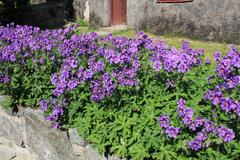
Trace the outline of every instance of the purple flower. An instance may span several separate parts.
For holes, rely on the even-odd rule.
[[[138,45],[136,43],[132,43],[129,49],[130,52],[133,53],[138,52],[138,48],[137,47]]]
[[[188,125],[189,129],[193,131],[197,130],[196,129],[196,126],[194,122],[190,122]]]
[[[166,84],[168,88],[174,88],[176,85],[174,81],[169,79],[167,79],[167,83]]]
[[[214,58],[216,61],[219,61],[221,57],[221,54],[218,50],[216,53],[215,51]]]
[[[4,83],[5,84],[9,83],[11,80],[11,78],[9,76],[5,75],[1,76],[0,77],[0,82]]]
[[[194,110],[191,108],[187,107],[184,109],[185,117],[188,117],[192,119],[194,114]]]
[[[229,112],[233,110],[237,107],[235,103],[228,97],[226,98],[222,98],[220,105],[221,109],[227,112]]]
[[[183,122],[183,124],[188,125],[192,123],[192,118],[188,116],[184,116],[182,120]],[[193,127],[194,127],[194,126],[193,125]]]
[[[70,90],[70,91],[77,87],[79,83],[77,79],[75,78],[73,79],[71,79],[67,84],[68,90]]]
[[[205,100],[210,100],[211,101],[214,106],[215,104],[215,106],[219,104],[222,99],[222,93],[219,87],[217,87],[213,90],[208,90],[204,97]]]
[[[55,129],[59,128],[59,123],[55,122],[53,122],[51,126],[54,130]]]
[[[113,93],[116,88],[116,86],[111,78],[110,74],[108,73],[106,73],[102,75],[102,78],[104,83],[103,87],[104,87],[107,93],[105,93],[109,96]]]
[[[201,127],[204,123],[204,119],[201,117],[197,117],[197,118],[194,122],[196,127]]]
[[[92,83],[92,92],[91,99],[97,102],[98,102],[105,98],[106,91],[105,90],[102,86],[101,81],[97,80],[94,80]]]
[[[213,122],[209,120],[205,120],[204,127],[204,129],[208,132],[214,131],[212,130],[214,129]]]
[[[207,58],[205,61],[205,63],[209,65],[210,63],[211,65],[211,61]]]
[[[59,95],[63,94],[64,90],[65,90],[65,86],[58,86],[54,89],[53,94],[56,96],[61,96]]]
[[[13,62],[16,61],[16,56],[13,54],[11,54],[9,60]]]
[[[39,61],[42,65],[44,62],[44,58],[42,56]]]
[[[94,71],[103,71],[104,69],[104,63],[101,61],[99,61],[95,64]]]
[[[218,105],[222,99],[222,92],[219,90],[217,90],[217,92],[216,90],[212,99],[212,104],[214,105]]]
[[[169,122],[170,124],[169,120],[169,117],[166,115],[162,115],[159,119],[160,126],[165,129],[169,127]]]
[[[61,117],[63,115],[63,111],[61,106],[57,106],[55,107],[54,107],[52,112],[51,115],[47,117],[47,120],[52,121],[57,121],[60,115]]]
[[[82,79],[84,74],[84,69],[81,65],[81,68],[80,66],[77,72],[77,77],[80,79]]]
[[[91,70],[86,70],[88,71],[84,71],[83,76],[84,80],[89,79],[91,79],[92,78],[94,74]]]
[[[234,109],[234,113],[236,113],[238,117],[239,115],[240,117],[240,102],[236,102],[236,108]]]
[[[180,109],[178,110],[179,114],[179,115],[183,120],[184,124],[190,124],[192,122],[194,113],[193,109],[189,108],[190,107],[186,107],[181,110]]]
[[[69,64],[72,68],[76,68],[78,64],[78,63],[77,59],[75,57],[71,57],[68,62]]]
[[[179,73],[183,73],[187,72],[188,68],[186,63],[180,63],[178,66],[178,71]]]
[[[66,79],[70,77],[70,72],[68,70],[65,70],[61,71],[61,74],[60,79]]]
[[[235,135],[232,129],[225,128],[224,126],[220,126],[222,127],[218,128],[218,137],[222,139],[223,139],[223,141],[228,143],[232,141],[235,137]]]
[[[55,75],[54,73],[51,79],[51,83],[55,86],[57,85],[58,81],[58,76],[55,72]]]
[[[214,92],[213,91],[209,89],[204,96],[204,100],[207,101],[208,100],[212,100],[213,98]]]
[[[228,87],[228,88],[233,89],[240,83],[239,80],[239,76],[233,76],[229,77],[227,80],[226,78],[226,83]]]
[[[45,100],[41,100],[39,103],[40,106],[43,111],[49,110],[48,109],[48,102]]]
[[[179,109],[183,109],[185,107],[186,103],[184,99],[180,99],[178,102],[178,107]]]
[[[152,68],[158,71],[163,68],[169,73],[174,73],[172,72],[176,71],[181,74],[183,74],[190,70],[195,66],[201,64],[201,59],[200,61],[199,56],[203,54],[203,50],[195,50],[191,48],[190,47],[188,42],[183,42],[182,44],[182,48],[178,49],[174,48],[170,48],[163,42],[159,42],[155,44],[147,44],[146,47],[149,51],[151,54],[152,52],[151,56]]]
[[[176,128],[172,126],[171,126],[167,128],[166,131],[167,135],[171,138],[176,138],[177,136],[181,131],[181,129],[180,128]]]
[[[201,131],[197,133],[196,140],[203,142],[204,141],[207,139],[207,134],[203,131]]]
[[[51,61],[54,61],[55,59],[55,55],[52,55],[50,58]]]
[[[162,69],[162,65],[161,62],[157,61],[153,63],[152,68],[157,71],[160,71]]]
[[[198,140],[199,139],[195,139],[189,142],[189,148],[194,151],[197,151],[201,149],[202,147],[202,141]]]

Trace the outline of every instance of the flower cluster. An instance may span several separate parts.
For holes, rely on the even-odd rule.
[[[51,110],[51,114],[45,117],[45,118],[47,121],[51,121],[52,123],[52,128],[58,128],[59,126],[59,119],[62,115],[63,117],[64,111],[64,107],[66,107],[67,103],[64,101],[62,101],[54,99],[50,101],[42,100],[39,102],[40,106],[40,108],[44,111],[46,111]]]
[[[0,62],[6,64],[19,64],[19,68],[24,68],[23,66],[29,61],[37,66],[43,66],[49,63],[54,64],[51,75],[51,83],[53,87],[52,97],[59,99],[71,97],[71,94],[82,86],[90,90],[90,99],[97,102],[101,101],[117,92],[119,88],[136,87],[139,83],[140,60],[144,53],[149,52],[151,62],[153,69],[158,70],[163,69],[169,73],[175,72],[184,73],[188,71],[193,67],[201,63],[199,56],[203,54],[203,50],[195,50],[191,48],[187,42],[183,42],[181,49],[169,48],[163,41],[156,43],[152,41],[147,35],[142,32],[138,32],[138,38],[129,39],[125,37],[112,36],[111,34],[104,36],[100,36],[96,33],[84,33],[80,35],[74,33],[76,26],[69,27],[64,29],[48,30],[43,31],[36,27],[26,26],[19,26],[9,25],[5,27],[0,26]],[[1,69],[0,78],[0,83],[7,83],[11,81],[11,76],[12,70],[7,67],[10,65],[4,65]],[[41,107],[44,111],[48,105],[53,107],[52,112],[54,112],[55,104],[56,103],[46,100],[48,104],[40,102]],[[166,80],[169,87],[175,87],[175,82],[169,78]],[[170,135],[174,128],[168,126],[167,131]],[[54,122],[62,115],[48,119]],[[62,111],[57,113],[63,113],[63,108]]]
[[[198,131],[196,136],[193,140],[189,142],[189,146],[192,150],[196,151],[201,149],[203,147],[203,143],[207,140],[207,136],[208,134],[212,134],[217,136],[223,140],[225,142],[231,142],[234,138],[235,137],[234,132],[230,129],[226,128],[223,126],[219,127],[211,121],[207,119],[201,117],[197,117],[194,121],[193,119],[194,113],[193,109],[186,107],[185,100],[181,99],[178,102],[178,116],[182,118],[183,124],[187,125],[188,127],[191,131],[195,131],[199,130],[201,131]]]
[[[5,75],[1,74],[3,75],[0,75],[0,83],[5,83],[3,84],[8,83],[12,80],[11,79],[9,76]]]
[[[190,70],[195,66],[201,64],[200,56],[204,54],[202,49],[196,50],[190,48],[189,43],[185,41],[182,42],[182,47],[179,49],[174,48],[170,48],[165,44],[166,43],[162,41],[160,42],[159,42],[153,46],[148,46],[148,47],[151,52],[151,56],[152,68],[157,71],[159,71],[162,69],[169,73],[175,72],[175,71],[179,73],[185,73]]]
[[[69,39],[64,41],[60,46],[60,50],[63,58],[64,57],[60,72],[53,74],[51,81],[55,87],[54,94],[56,96],[60,96],[66,91],[71,91],[78,87],[79,84],[85,84],[90,83],[92,92],[91,99],[95,101],[99,101],[103,99],[107,96],[112,95],[118,85],[121,86],[134,86],[138,85],[137,74],[140,64],[138,57],[139,52],[138,46],[142,43],[137,40],[127,39],[123,37],[112,37],[112,34],[105,37],[100,37],[95,33],[89,33],[91,34],[74,35]],[[110,67],[112,69],[107,71]]]
[[[144,40],[143,38],[135,39],[128,39],[124,37],[113,37],[111,34],[106,36],[100,37],[97,33],[93,33],[88,34],[84,34],[78,35],[74,34],[70,36],[61,43],[58,48],[62,58],[62,62],[60,66],[60,70],[52,75],[51,82],[54,87],[53,94],[56,97],[63,97],[66,95],[70,96],[72,92],[82,86],[89,87],[91,92],[91,100],[98,102],[112,95],[116,91],[118,87],[133,87],[138,85],[138,73],[140,66],[139,55],[141,52],[143,46]]]
[[[177,127],[171,126],[169,126],[170,123],[168,115],[162,115],[159,119],[159,123],[162,128],[166,130],[166,135],[167,133],[168,137],[172,138],[176,138],[178,134],[182,133],[181,132],[181,129]]]
[[[238,52],[237,48],[233,46],[232,46],[227,55],[223,57],[222,58],[220,52],[216,52],[214,56],[217,63],[217,68],[216,70],[218,77],[223,79],[224,81],[223,85],[224,85],[225,88],[233,89],[239,85],[240,83],[240,75],[239,71],[240,67],[240,52]]]
[[[207,101],[207,100],[211,102],[213,106],[220,106],[220,108],[224,111],[228,113],[233,113],[239,116],[240,116],[240,102],[231,98],[229,94],[235,90],[233,89],[238,89],[240,82],[240,75],[239,71],[240,65],[240,52],[238,52],[237,48],[233,46],[232,46],[226,56],[222,57],[221,56],[220,52],[216,52],[214,56],[217,65],[216,72],[217,76],[214,77],[215,81],[217,78],[218,82],[214,88],[208,90],[204,97],[204,100]],[[225,96],[226,94],[227,92],[227,96]]]
[[[229,97],[225,97],[223,96],[223,92],[221,91],[221,87],[218,86],[211,90],[211,89],[208,90],[204,97],[205,100],[209,100],[212,104],[212,105],[217,106],[219,105],[222,110],[228,113],[234,113],[239,116],[240,116],[240,102],[234,100]]]
[[[181,99],[178,102],[178,109],[177,107],[178,116],[182,119],[182,123],[188,127],[192,132],[196,132],[196,136],[193,140],[189,141],[189,148],[194,151],[197,151],[203,148],[205,143],[208,138],[209,135],[215,136],[221,139],[225,142],[228,143],[232,141],[235,137],[235,135],[232,129],[227,128],[223,126],[219,126],[206,118],[198,117],[194,120],[194,110],[189,107],[186,107],[186,103],[185,100]],[[180,128],[172,127],[174,126],[169,126],[170,122],[169,117],[166,115],[162,115],[159,119],[160,126],[166,130],[167,135],[171,138],[176,138],[177,136],[180,132]],[[209,147],[209,144],[206,144],[205,147]]]
[[[49,30],[41,31],[39,27],[26,26],[22,26],[16,25],[15,27],[13,23],[5,27],[0,25],[0,63],[3,64],[5,63],[9,65],[5,65],[0,66],[6,68],[1,68],[0,82],[6,83],[10,81],[11,78],[9,74],[11,71],[8,66],[11,64],[16,63],[22,66],[26,64],[26,60],[30,60],[38,65],[44,64],[44,59],[43,55],[47,53],[47,57],[51,60],[55,60],[55,56],[53,50],[59,47],[60,43],[68,36],[72,34],[76,26],[69,27],[64,29],[53,30]]]

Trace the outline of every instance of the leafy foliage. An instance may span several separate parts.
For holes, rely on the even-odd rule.
[[[73,28],[68,28],[64,30],[42,31],[36,28],[17,26],[0,27],[0,53],[1,59],[0,74],[1,86],[5,93],[11,95],[13,99],[13,105],[34,106],[40,105],[46,114],[46,119],[52,122],[52,128],[63,128],[76,127],[80,135],[90,142],[102,153],[114,154],[131,159],[141,160],[150,159],[168,160],[173,159],[239,159],[240,150],[239,135],[239,118],[235,111],[225,112],[212,102],[211,96],[205,96],[209,92],[214,90],[217,86],[229,81],[229,75],[239,76],[239,66],[230,66],[236,63],[229,63],[232,73],[226,76],[219,74],[217,70],[224,64],[232,60],[231,55],[235,54],[235,58],[239,61],[239,52],[231,48],[231,54],[216,62],[217,66],[203,62],[202,50],[192,49],[187,42],[183,42],[182,47],[178,49],[169,47],[163,42],[154,42],[143,33],[139,33],[139,37],[134,39],[128,39],[124,37],[115,37],[111,35],[103,37],[99,36],[95,33],[77,35],[73,32]],[[183,123],[178,111],[177,103],[180,99],[184,99],[189,107],[190,113],[194,110],[193,118],[202,117],[211,121],[215,124],[227,126],[235,132],[234,140],[229,141],[210,133],[208,137],[199,150],[193,151],[189,145],[197,133]],[[170,119],[167,125],[181,128],[181,132],[171,138],[159,121],[160,115],[167,115]],[[237,103],[239,99],[239,84],[235,84],[233,89],[228,88],[222,89],[223,95],[231,97]]]

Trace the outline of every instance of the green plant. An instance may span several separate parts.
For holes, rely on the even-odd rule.
[[[78,20],[77,18],[77,23],[79,27],[89,27],[89,23],[88,22],[84,20],[79,18]]]
[[[1,96],[0,99],[0,106],[4,107],[5,108],[10,108],[12,103],[12,100],[10,96]]]
[[[74,34],[70,28],[62,30],[41,31],[37,28],[22,26],[15,27],[11,26],[0,27],[0,78],[2,90],[11,96],[14,105],[35,106],[39,103],[46,115],[46,119],[52,122],[52,127],[66,129],[70,127],[76,127],[80,135],[87,140],[103,154],[114,154],[134,160],[157,159],[161,160],[170,159],[239,159],[240,148],[239,139],[239,120],[236,114],[240,114],[240,109],[236,106],[239,95],[239,53],[236,48],[232,47],[228,55],[222,58],[217,53],[215,57],[216,63],[203,62],[203,49],[192,49],[187,42],[183,42],[180,48],[169,47],[162,41],[156,43],[141,31],[138,38],[130,39],[123,37],[108,35],[104,37],[94,33]],[[230,101],[232,105],[221,103],[221,110],[217,108],[220,102],[213,95],[219,96],[219,87],[222,92],[221,101],[227,101],[223,95],[228,95],[237,102]],[[199,143],[192,143],[198,131],[206,132],[207,136],[201,135],[201,140],[197,139]],[[196,126],[195,122],[199,118],[202,123]],[[162,116],[170,118],[162,123]]]

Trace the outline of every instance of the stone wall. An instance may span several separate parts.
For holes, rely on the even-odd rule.
[[[44,119],[43,113],[39,110],[35,110],[28,108],[27,109],[19,108],[18,114],[12,115],[11,111],[2,109],[0,106],[0,159],[3,160],[122,160],[117,157],[109,156],[108,158],[101,155],[95,150],[94,150],[89,143],[80,138],[78,134],[76,129],[70,129],[64,132],[56,129],[51,129],[49,124]],[[1,95],[0,100],[1,102]]]
[[[87,21],[89,21],[89,0],[73,0],[72,6],[73,6],[74,19],[83,19]]]
[[[232,43],[240,43],[240,0],[194,0],[193,2],[187,3],[169,4],[171,3],[156,3],[156,0],[128,0],[127,9],[127,22],[129,27],[140,29],[146,29],[158,34],[170,33],[174,33],[173,32],[191,36],[196,37],[207,40],[211,40],[224,41]]]
[[[89,7],[90,12],[90,16],[89,20],[90,24],[92,27],[109,26],[110,24],[110,0],[89,0],[89,4],[90,8]]]

